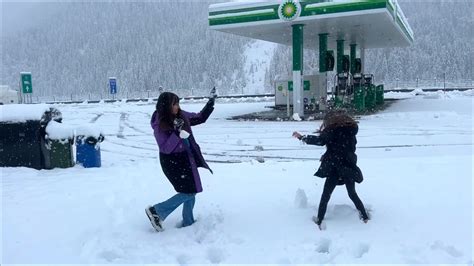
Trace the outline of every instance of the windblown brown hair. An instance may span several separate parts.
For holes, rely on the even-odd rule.
[[[332,110],[327,113],[324,117],[323,122],[320,127],[318,131],[319,132],[323,132],[321,131],[326,130],[333,129],[339,127],[357,127],[357,122],[348,114],[345,111],[341,110]]]
[[[175,118],[180,116],[180,110],[177,116],[173,115],[172,113],[172,106],[177,103],[179,103],[179,98],[176,94],[169,92],[164,92],[162,93],[161,93],[158,99],[156,106],[156,110],[158,114],[157,119],[159,121],[157,121],[161,129],[172,129],[173,127],[173,121]]]

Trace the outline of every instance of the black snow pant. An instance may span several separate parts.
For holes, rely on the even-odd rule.
[[[326,178],[326,179],[318,210],[318,220],[321,221],[323,220],[326,212],[328,202],[329,202],[331,195],[338,183],[338,178]],[[365,208],[362,202],[356,192],[355,187],[355,181],[345,179],[344,181],[349,196],[362,216],[362,219],[369,219]]]

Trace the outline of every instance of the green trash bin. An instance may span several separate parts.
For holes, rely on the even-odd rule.
[[[334,99],[334,107],[337,108],[342,108],[344,105],[343,97],[344,96],[336,95]]]
[[[354,89],[354,97],[353,101],[354,107],[357,111],[361,112],[365,111],[365,92],[364,87],[360,86],[356,86]]]
[[[384,86],[381,84],[376,87],[376,105],[380,105],[384,104]]]
[[[375,103],[376,105],[375,98],[376,97],[375,90],[375,85],[374,85],[371,84],[366,87],[365,104],[366,108],[370,110],[375,108]]]
[[[74,142],[73,129],[67,126],[62,124],[55,121],[50,121],[46,127],[45,146],[46,147],[45,151],[49,155],[44,157],[49,159],[49,162],[45,162],[48,169],[56,168],[68,168],[74,166],[74,162],[73,143]]]

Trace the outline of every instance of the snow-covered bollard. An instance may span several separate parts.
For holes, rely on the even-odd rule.
[[[303,189],[297,189],[295,197],[295,206],[298,208],[306,208],[307,206],[307,197]]]
[[[298,113],[294,113],[292,117],[294,119],[292,120],[298,121],[302,121],[302,120]]]
[[[82,126],[77,128],[75,133],[76,137],[76,159],[77,163],[82,164],[82,166],[86,168],[95,167],[101,167],[101,162],[100,143],[105,139],[100,129],[90,126]]]

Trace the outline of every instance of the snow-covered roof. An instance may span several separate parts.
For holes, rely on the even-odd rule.
[[[18,91],[12,89],[8,86],[4,86],[0,85],[0,98],[16,96],[18,96]]]
[[[5,85],[0,85],[0,91],[7,90],[13,90],[9,87],[11,86]]]
[[[50,110],[51,106],[46,104],[12,104],[8,105],[0,105],[0,122],[25,122],[29,120],[41,120],[44,113]]]
[[[209,7],[209,11],[211,12],[222,11],[226,11],[234,9],[239,9],[243,7],[247,8],[252,7],[257,7],[265,5],[279,4],[282,1],[274,0],[253,0],[255,1],[247,0],[236,0],[238,1],[213,4],[212,3]]]

